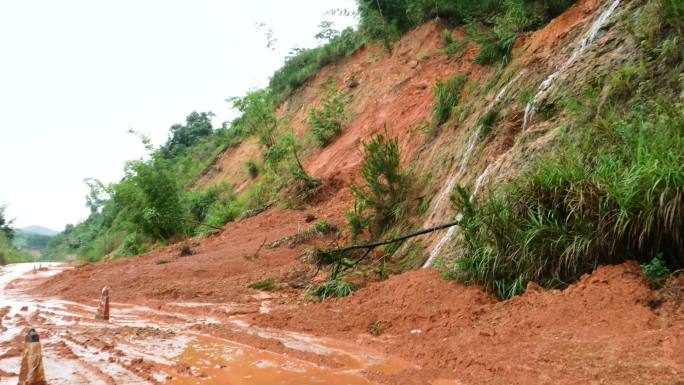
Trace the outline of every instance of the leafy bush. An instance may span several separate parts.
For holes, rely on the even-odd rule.
[[[661,0],[662,13],[661,13],[664,18],[669,25],[675,27],[684,25],[684,3],[680,0]]]
[[[432,110],[432,123],[433,127],[437,127],[447,121],[450,116],[453,109],[459,102],[462,90],[466,80],[465,76],[457,74],[445,80],[439,79],[436,84],[433,94],[435,99]]]
[[[322,219],[318,221],[312,226],[312,230],[317,233],[322,234],[327,234],[335,230],[335,227],[328,222],[327,220],[323,219]]]
[[[86,220],[75,226],[69,225],[64,232],[50,240],[42,257],[57,260],[69,254],[75,254],[84,259],[96,261],[106,254],[115,257],[134,255],[164,244],[169,238],[190,235],[205,227],[201,222],[209,219],[220,226],[233,216],[219,213],[225,211],[222,203],[226,199],[233,200],[228,190],[213,191],[218,187],[213,187],[206,191],[189,191],[188,187],[223,149],[240,136],[223,128],[207,133],[211,126],[209,113],[191,113],[184,124],[172,127],[169,142],[154,150],[147,137],[139,135],[149,153],[148,158],[127,162],[125,169],[125,176],[121,181],[107,186],[93,179],[85,180],[91,190],[87,198],[87,205],[92,211]]]
[[[670,274],[671,272],[662,259],[661,256],[656,256],[648,263],[641,264],[641,266],[647,279],[654,285],[660,286]]]
[[[330,83],[327,87],[328,88],[321,100],[321,109],[313,108],[309,110],[308,124],[312,127],[312,133],[314,137],[319,143],[323,147],[329,144],[335,136],[339,134],[342,128],[345,119],[344,102],[341,95],[339,95],[337,87],[334,83]]]
[[[231,123],[232,128],[243,132],[247,135],[256,135],[262,145],[268,149],[275,144],[276,138],[276,132],[278,121],[273,112],[275,104],[275,98],[273,92],[268,88],[249,92],[243,98],[236,97],[229,99],[235,109],[242,114]]]
[[[193,190],[188,194],[189,210],[195,221],[200,223],[205,220],[212,204],[216,202],[222,190],[217,186],[213,186],[203,191]]]
[[[144,237],[137,233],[133,233],[125,237],[123,241],[117,249],[115,253],[117,257],[122,257],[138,255],[146,250],[144,246],[145,241]],[[93,253],[89,253],[93,256],[85,258],[89,260],[94,261],[99,254],[107,254],[109,253],[105,250],[100,249]]]
[[[255,179],[259,174],[259,167],[254,161],[250,160],[248,160],[245,164],[249,174],[250,178]]]
[[[335,297],[345,297],[351,294],[356,288],[353,284],[339,279],[324,281],[323,283],[310,287],[307,292],[307,295],[317,297],[322,301],[328,298]]]
[[[222,226],[238,218],[245,208],[233,193],[231,195],[223,199],[217,201],[211,206],[205,222],[205,224],[214,228]]]
[[[517,37],[517,34],[505,30],[501,30],[481,35],[476,41],[481,45],[479,53],[475,60],[477,64],[485,65],[494,63],[500,60],[505,64],[509,63],[511,51]]]
[[[306,201],[310,198],[314,189],[320,185],[320,180],[308,174],[299,158],[300,145],[296,139],[294,132],[279,135],[273,147],[269,148],[265,155],[265,166],[275,178],[272,182],[282,185],[276,187],[276,191],[287,185],[287,192],[292,203]]]
[[[254,282],[248,285],[248,288],[251,288],[256,290],[267,291],[272,291],[276,289],[275,281],[271,278],[266,278],[259,281]]]
[[[225,182],[210,187],[203,191],[191,191],[188,195],[188,204],[190,212],[193,216],[193,225],[200,230],[206,225],[212,227],[219,227],[230,221],[234,220],[238,216],[242,209],[241,205],[238,201],[237,197],[230,186]]]
[[[114,193],[112,199],[140,230],[142,234],[159,240],[165,240],[175,235],[184,234],[186,230],[186,212],[182,202],[182,191],[164,159],[155,155],[150,161],[129,161],[125,169],[126,175],[122,181],[113,188]]]
[[[388,139],[381,135],[377,135],[364,144],[364,158],[361,168],[364,186],[354,184],[351,188],[354,199],[354,211],[347,211],[346,215],[351,227],[354,236],[358,235],[363,227],[367,227],[372,237],[386,231],[388,226],[400,218],[403,212],[405,198],[409,190],[407,174],[401,168],[399,155],[398,142],[396,138]]]
[[[214,132],[211,120],[215,115],[210,112],[203,112],[199,113],[194,111],[186,117],[186,125],[176,124],[170,128],[169,137],[165,145],[160,148],[162,155],[168,158],[176,156],[182,151],[187,148],[197,144],[200,139],[206,137],[211,136]]]

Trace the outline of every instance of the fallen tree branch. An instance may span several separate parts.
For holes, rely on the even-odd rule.
[[[329,250],[326,252],[333,253],[343,253],[349,251],[360,249],[366,249],[371,250],[376,247],[398,242],[418,236],[451,227],[461,224],[459,219],[454,221],[429,228],[420,230],[415,232],[403,235],[398,237],[380,241],[365,244],[349,246],[337,249]]]
[[[319,270],[322,266],[329,265],[333,265],[330,276],[332,280],[336,279],[343,269],[355,267],[368,256],[373,249],[377,247],[406,240],[415,237],[440,230],[461,224],[459,219],[451,222],[432,227],[389,239],[360,245],[354,245],[336,249],[328,250],[322,250],[316,249],[315,253],[316,257],[316,264]],[[345,253],[350,251],[364,249],[366,250],[363,256],[355,260],[351,260],[344,258]]]

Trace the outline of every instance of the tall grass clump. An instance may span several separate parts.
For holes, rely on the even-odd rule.
[[[328,298],[335,297],[345,297],[351,294],[356,288],[352,283],[337,279],[329,280],[311,287],[307,290],[307,294],[310,296],[316,297],[323,301]]]
[[[483,284],[505,298],[523,292],[526,282],[533,281],[548,287],[562,286],[593,270],[599,264],[616,263],[631,259],[647,263],[660,254],[667,267],[684,267],[684,104],[652,101],[642,105],[640,110],[625,118],[610,115],[584,130],[578,142],[587,143],[586,147],[576,145],[578,139],[568,135],[559,154],[548,156],[538,163],[537,167],[517,180],[495,191],[490,197],[479,203],[470,202],[466,189],[458,188],[453,201],[463,214],[461,242],[465,249],[465,255],[454,262],[455,274],[466,282]]]
[[[467,283],[481,284],[505,299],[523,292],[528,282],[533,281],[546,287],[562,287],[600,265],[635,260],[645,267],[647,275],[662,279],[665,272],[684,268],[684,80],[682,59],[672,60],[671,52],[658,49],[665,43],[673,41],[681,48],[677,38],[683,24],[669,15],[677,15],[677,0],[659,0],[644,7],[641,14],[635,14],[636,26],[633,32],[641,41],[642,59],[639,64],[596,76],[584,89],[587,93],[579,99],[568,99],[565,125],[552,149],[535,162],[515,180],[500,185],[479,201],[471,201],[468,189],[457,187],[452,197],[453,202],[463,215],[459,240],[461,257],[450,261],[448,274]]]
[[[466,80],[465,75],[457,74],[445,80],[439,79],[436,84],[433,92],[434,98],[434,102],[432,110],[432,124],[434,128],[439,126],[448,120],[454,107],[459,103],[462,90]]]

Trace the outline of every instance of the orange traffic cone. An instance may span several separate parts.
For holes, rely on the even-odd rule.
[[[109,320],[109,289],[105,286],[102,290],[100,300],[95,318],[103,320]]]
[[[25,344],[22,358],[18,385],[47,385],[43,368],[41,347],[38,334],[36,333],[35,329],[31,328],[25,338]]]

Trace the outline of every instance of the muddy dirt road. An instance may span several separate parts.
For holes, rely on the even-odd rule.
[[[15,384],[17,380],[23,337],[30,326],[36,328],[41,337],[46,375],[50,384],[230,384],[234,385],[311,384],[373,384],[366,378],[374,373],[393,374],[412,366],[397,358],[360,349],[348,343],[294,333],[269,330],[251,326],[238,316],[220,320],[207,316],[191,316],[192,311],[175,313],[142,306],[113,302],[110,322],[95,320],[96,298],[90,303],[77,303],[51,298],[37,298],[26,294],[27,290],[69,267],[57,264],[18,264],[0,267],[0,384]],[[211,304],[177,303],[177,307],[190,309]],[[206,332],[219,329],[221,333]],[[438,382],[445,385],[456,382]],[[229,304],[212,304],[219,307]]]

